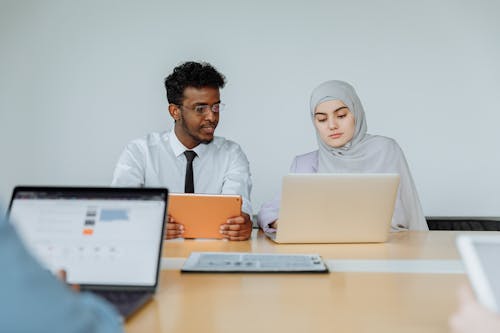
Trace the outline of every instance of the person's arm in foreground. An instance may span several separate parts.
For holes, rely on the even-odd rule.
[[[42,267],[27,251],[12,225],[0,217],[0,265],[2,272],[0,279],[0,332],[36,332],[65,333],[80,332],[84,333],[97,332],[122,332],[122,323],[120,317],[110,305],[91,294],[75,292]]]
[[[478,332],[485,333],[496,333],[500,332],[500,315],[490,311],[478,302],[473,294],[471,289],[467,286],[462,286],[459,290],[458,296],[459,300],[459,307],[456,313],[451,316],[449,320],[449,324],[452,332],[457,333],[474,333]]]

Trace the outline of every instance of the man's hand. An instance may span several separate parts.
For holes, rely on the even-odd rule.
[[[165,235],[166,240],[167,239],[182,238],[183,236],[184,231],[184,227],[182,224],[178,223],[169,215],[168,216],[167,227]]]
[[[253,225],[248,214],[242,213],[242,215],[228,219],[226,223],[220,226],[220,231],[224,238],[230,240],[235,241],[239,241],[248,240],[251,235]]]

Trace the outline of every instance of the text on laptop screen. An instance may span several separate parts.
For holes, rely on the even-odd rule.
[[[75,195],[34,192],[18,192],[13,200],[10,212],[10,219],[31,252],[43,265],[54,272],[63,269],[67,271],[67,279],[69,283],[85,284],[151,286],[155,284],[165,205],[164,199],[160,196],[124,196],[114,195],[108,198],[104,198],[90,194],[83,196]]]

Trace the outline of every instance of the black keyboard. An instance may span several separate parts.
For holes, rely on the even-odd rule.
[[[119,313],[125,318],[129,316],[138,309],[150,299],[152,298],[153,293],[149,291],[129,291],[107,290],[92,290],[91,292],[103,298],[115,306]]]

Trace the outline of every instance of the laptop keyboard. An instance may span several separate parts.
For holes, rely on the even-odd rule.
[[[132,291],[98,290],[92,290],[92,294],[93,293],[103,298],[115,306],[115,307],[122,316],[126,318],[139,308],[139,307],[147,302],[152,296],[152,292],[144,291]]]

